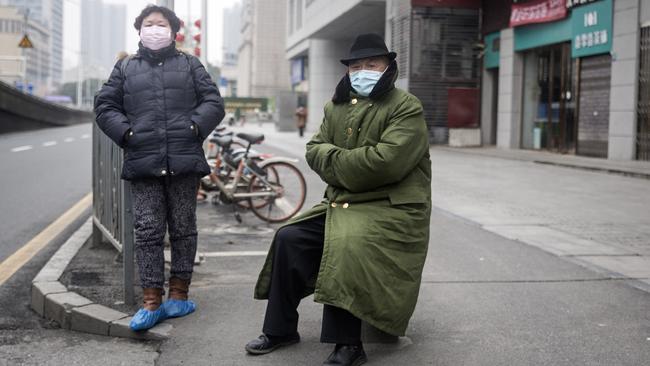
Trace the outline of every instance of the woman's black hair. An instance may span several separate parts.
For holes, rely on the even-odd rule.
[[[175,35],[180,29],[181,25],[181,21],[174,12],[170,9],[166,7],[154,5],[150,4],[144,8],[138,17],[136,17],[134,24],[133,24],[136,30],[140,31],[142,26],[143,20],[148,16],[153,13],[157,12],[162,14],[168,21],[170,25],[173,34]]]

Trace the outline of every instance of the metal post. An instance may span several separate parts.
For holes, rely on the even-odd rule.
[[[201,54],[200,58],[202,63],[207,71],[208,65],[207,57],[208,51],[208,4],[207,0],[202,0],[201,5]]]
[[[193,50],[191,49],[192,43],[192,26],[193,26],[191,14],[191,1],[187,1],[187,20],[185,30],[186,28],[186,38],[185,43],[187,48],[189,52],[193,54]]]
[[[166,7],[172,10],[174,10],[174,0],[158,0],[156,1],[157,5]]]
[[[78,59],[78,63],[77,84],[77,101],[76,105],[78,109],[81,109],[82,105],[82,100],[83,94],[82,96],[83,89],[82,85],[83,81],[83,54],[79,52]]]
[[[24,58],[24,70],[22,83],[23,85],[23,92],[27,93],[27,53],[25,48],[22,48],[22,55]],[[28,17],[30,10],[29,8],[25,8],[24,19],[24,35],[27,35],[28,23]]]

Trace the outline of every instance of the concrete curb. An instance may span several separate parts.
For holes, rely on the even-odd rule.
[[[89,218],[61,247],[51,258],[32,281],[31,296],[31,307],[38,314],[46,319],[56,321],[62,328],[87,333],[108,336],[127,338],[151,340],[164,340],[168,338],[174,327],[168,323],[162,323],[145,332],[134,332],[130,330],[129,323],[131,319],[129,315],[92,302],[92,301],[74,292],[69,291],[59,280],[68,265],[82,247],[92,236],[92,218]]]

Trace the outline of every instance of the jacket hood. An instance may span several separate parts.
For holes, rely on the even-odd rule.
[[[375,100],[380,99],[394,88],[394,85],[398,75],[398,70],[396,61],[392,60],[388,67],[371,92],[369,96],[370,99]],[[332,100],[333,104],[347,103],[351,99],[350,94],[353,90],[348,73],[346,73],[337,86]]]

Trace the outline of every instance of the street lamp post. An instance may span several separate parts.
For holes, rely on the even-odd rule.
[[[156,3],[157,5],[166,7],[172,10],[174,10],[174,0],[157,0]]]
[[[27,93],[27,55],[26,48],[22,46],[22,55],[24,59],[24,68],[22,84],[23,84],[23,92]],[[24,13],[24,23],[23,27],[24,31],[24,35],[27,36],[28,24],[28,18],[30,10],[29,8],[25,8]]]
[[[202,0],[201,7],[201,52],[200,59],[207,71],[208,65],[207,57],[208,51],[208,19],[207,21],[208,15],[208,9],[207,0]]]

